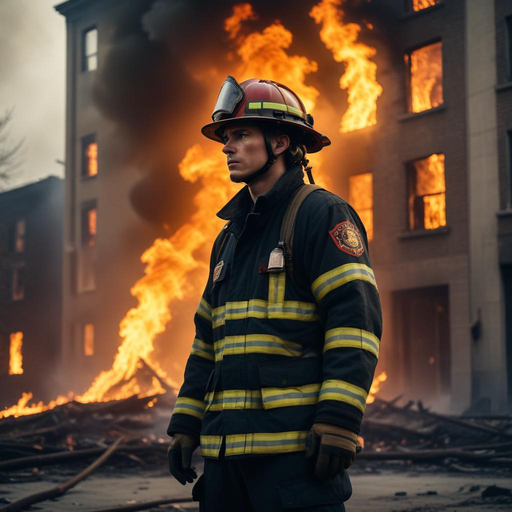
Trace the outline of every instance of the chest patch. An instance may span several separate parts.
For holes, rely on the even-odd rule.
[[[329,233],[337,248],[346,253],[358,257],[364,252],[364,248],[360,232],[356,226],[349,221],[345,221],[336,225]]]
[[[222,259],[215,267],[213,273],[213,283],[215,283],[219,278],[224,265],[224,261]]]

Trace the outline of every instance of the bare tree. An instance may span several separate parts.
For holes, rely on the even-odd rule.
[[[4,115],[0,117],[0,189],[1,187],[1,183],[7,184],[13,172],[18,169],[21,163],[20,155],[20,151],[24,143],[23,139],[15,143],[10,143],[7,129],[12,117],[13,110],[12,108],[5,111]]]

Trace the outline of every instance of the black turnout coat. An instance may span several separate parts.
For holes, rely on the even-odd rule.
[[[203,457],[217,458],[224,439],[226,457],[241,457],[303,451],[307,434],[314,422],[330,423],[359,433],[368,395],[376,367],[382,330],[382,314],[377,284],[371,264],[365,228],[355,210],[343,199],[326,190],[316,190],[306,198],[298,213],[293,244],[294,281],[287,272],[269,273],[267,267],[270,254],[278,244],[282,219],[294,192],[304,184],[302,168],[297,165],[287,170],[270,191],[253,202],[246,185],[216,215],[228,221],[215,241],[211,257],[209,278],[195,316],[196,333],[185,371],[185,378],[177,399],[168,430],[169,435],[179,432],[199,437]]]

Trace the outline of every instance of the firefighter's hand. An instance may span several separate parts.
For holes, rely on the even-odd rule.
[[[168,460],[170,473],[184,486],[187,482],[192,483],[197,476],[195,469],[191,464],[192,454],[198,446],[199,442],[197,438],[184,434],[176,433],[172,438],[168,450]]]
[[[356,453],[357,435],[349,430],[329,424],[321,423],[314,423],[309,433],[306,442],[306,458],[316,458],[315,467],[315,472],[318,478],[322,480],[332,478],[346,469],[353,463]]]

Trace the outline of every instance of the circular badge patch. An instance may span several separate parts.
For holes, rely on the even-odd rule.
[[[349,221],[345,221],[336,225],[329,233],[335,244],[340,250],[348,254],[358,257],[364,252],[364,248],[360,232],[356,226]]]

